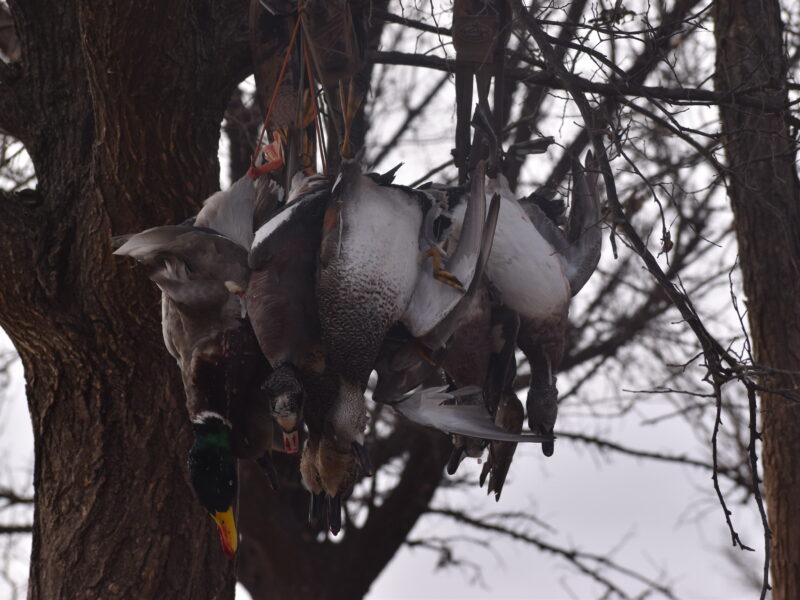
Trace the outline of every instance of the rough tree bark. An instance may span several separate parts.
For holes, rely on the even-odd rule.
[[[763,383],[775,389],[798,391],[800,385],[800,195],[796,157],[796,142],[780,114],[762,112],[756,109],[722,106],[721,112],[730,172],[728,191],[733,208],[755,357],[759,364],[779,370],[766,377]],[[800,404],[767,392],[763,396],[764,479],[772,538],[773,597],[777,600],[800,599],[800,412]],[[782,41],[783,28],[778,0],[723,0],[716,3],[714,12],[717,47],[716,88],[721,91],[753,90],[782,103],[788,102],[785,56]]]
[[[158,295],[143,275],[110,255],[110,236],[183,219],[218,185],[217,148],[220,122],[231,92],[249,68],[246,7],[236,0],[107,2],[26,0],[9,2],[22,49],[20,62],[0,65],[0,128],[23,141],[33,160],[39,182],[36,191],[0,196],[0,325],[9,333],[23,361],[34,434],[36,503],[29,599],[84,598],[220,598],[233,596],[233,568],[221,557],[216,534],[193,497],[183,466],[191,437],[177,370],[160,341]]]

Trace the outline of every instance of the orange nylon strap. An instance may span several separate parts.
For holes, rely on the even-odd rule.
[[[282,161],[272,161],[260,166],[256,167],[256,161],[262,149],[263,140],[267,130],[280,87],[282,84],[295,42],[300,28],[301,20],[301,15],[298,14],[286,52],[282,66],[268,108],[256,149],[251,159],[251,165],[248,171],[248,176],[253,179],[282,167]]]
[[[320,152],[323,168],[323,172],[326,176],[328,172],[326,154],[320,119],[319,108],[317,103],[316,92],[312,70],[310,61],[308,43],[305,37],[303,41],[304,47],[304,51],[305,63],[309,85],[309,89],[313,111],[315,124],[315,130]]]

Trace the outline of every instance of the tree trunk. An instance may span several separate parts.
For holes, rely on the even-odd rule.
[[[161,344],[157,291],[136,268],[111,256],[110,236],[184,219],[218,185],[217,148],[220,122],[231,91],[247,72],[246,8],[233,0],[213,2],[96,2],[28,0],[10,3],[22,47],[22,63],[0,66],[0,112],[0,127],[22,140],[33,160],[38,180],[37,191],[1,196],[0,205],[0,323],[15,343],[24,364],[34,434],[36,503],[29,589],[29,599],[87,598],[221,598],[233,596],[233,567],[223,557],[214,527],[195,500],[184,471],[191,436],[178,371]]]
[[[451,445],[449,437],[400,423],[392,435],[370,446],[371,459],[376,468],[409,452],[401,477],[393,489],[387,491],[379,507],[370,507],[368,517],[364,523],[352,521],[349,514],[335,544],[323,529],[311,530],[307,523],[308,492],[301,487],[296,466],[289,457],[278,463],[283,482],[280,492],[272,492],[263,474],[250,464],[243,464],[241,470],[243,491],[240,506],[242,537],[236,575],[255,600],[267,600],[273,598],[313,598],[317,600],[357,599],[365,596],[374,581],[395,555],[420,517],[426,510],[443,476]]]
[[[733,207],[755,358],[760,365],[781,371],[765,377],[763,384],[773,389],[797,391],[800,387],[800,269],[800,190],[796,162],[796,144],[782,115],[726,105],[720,108],[730,169],[729,195]],[[800,415],[800,404],[766,392],[762,395],[764,456],[764,479],[772,538],[774,600],[793,600],[800,597]],[[716,88],[721,91],[744,91],[761,94],[785,104],[788,100],[785,57],[782,42],[783,28],[778,0],[723,0],[715,4],[715,32],[717,44]]]

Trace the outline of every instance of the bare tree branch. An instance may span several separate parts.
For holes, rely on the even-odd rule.
[[[607,125],[602,116],[592,109],[573,75],[566,70],[539,25],[520,0],[512,0],[512,4],[525,21],[526,26],[539,46],[549,65],[564,83],[578,107],[584,120],[599,162],[615,224],[620,227],[632,248],[642,259],[648,270],[661,285],[673,304],[677,307],[702,346],[708,372],[709,382],[713,385],[717,399],[717,422],[714,432],[718,430],[721,401],[721,388],[724,382],[733,379],[739,379],[750,391],[752,383],[746,367],[734,357],[707,331],[688,296],[670,282],[629,221],[616,194],[616,188],[605,147],[600,137],[606,131]],[[755,483],[753,489],[765,529],[765,538],[769,541],[769,530],[759,490],[754,451],[751,457]],[[714,482],[725,516],[735,540],[739,539],[729,519],[729,513],[715,477]],[[770,553],[765,551],[765,573],[768,574]],[[762,599],[769,586],[765,578]],[[755,424],[751,421],[751,432],[755,435]],[[756,442],[754,437],[751,446]]]
[[[22,495],[15,491],[9,488],[0,488],[0,500],[6,501],[5,507],[16,504],[31,504],[35,501],[33,497]]]
[[[520,82],[528,86],[545,86],[552,89],[567,90],[571,87],[580,92],[598,94],[607,97],[627,96],[653,98],[672,102],[675,106],[706,105],[721,105],[742,106],[770,113],[780,113],[791,125],[800,126],[800,120],[787,112],[791,105],[777,100],[771,96],[761,96],[747,93],[721,92],[699,88],[671,88],[659,86],[647,86],[623,81],[610,83],[596,82],[571,74],[569,87],[558,77],[549,73],[517,67],[504,69],[506,77]],[[380,64],[411,66],[450,72],[454,69],[454,61],[431,55],[412,54],[396,51],[374,51],[369,53],[370,59]]]
[[[0,535],[5,534],[26,534],[31,533],[33,529],[33,525],[0,525]]]
[[[569,549],[545,542],[538,538],[497,523],[489,523],[482,519],[476,519],[454,510],[433,508],[430,513],[442,515],[479,530],[489,531],[500,534],[506,537],[535,546],[540,550],[560,556],[579,570],[605,587],[607,591],[612,592],[623,598],[629,598],[629,595],[609,578],[602,574],[601,569],[605,568],[631,578],[645,585],[650,589],[668,598],[677,598],[670,589],[654,580],[616,563],[603,555],[589,553],[574,549]]]
[[[386,156],[390,152],[396,147],[403,135],[428,106],[431,101],[441,92],[449,78],[449,72],[433,84],[428,92],[425,96],[416,106],[408,108],[404,120],[387,142],[382,146],[374,158],[370,158],[369,163],[374,166],[377,167]]]
[[[673,455],[629,448],[610,441],[606,439],[573,432],[558,431],[557,437],[581,442],[604,449],[630,456],[697,467],[711,471],[716,474],[724,475],[739,485],[746,487],[748,482],[743,481],[741,474],[734,469],[708,463],[682,455]]]

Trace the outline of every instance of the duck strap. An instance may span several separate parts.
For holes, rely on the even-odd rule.
[[[494,49],[494,63],[493,67],[495,80],[494,89],[494,115],[493,125],[498,139],[502,140],[501,134],[506,122],[505,113],[506,94],[505,87],[505,51],[510,35],[509,5],[506,0],[495,0],[495,5],[498,15],[497,37]]]

